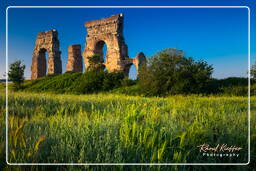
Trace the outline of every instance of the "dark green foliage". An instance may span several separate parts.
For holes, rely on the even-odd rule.
[[[184,52],[176,49],[165,49],[149,59],[147,64],[142,65],[138,77],[138,84],[136,80],[132,80],[124,76],[124,72],[112,72],[110,73],[104,72],[104,66],[100,60],[100,56],[95,56],[89,57],[90,64],[89,71],[82,73],[75,73],[69,72],[59,75],[51,75],[32,81],[25,81],[24,86],[25,91],[43,92],[44,91],[56,93],[64,93],[81,94],[96,93],[106,91],[110,91],[114,93],[130,95],[151,96],[166,96],[176,94],[203,94],[208,95],[210,94],[240,96],[248,96],[248,78],[236,77],[231,77],[223,79],[218,79],[210,78],[213,68],[204,61],[195,61],[191,58],[186,58],[183,56]],[[255,79],[251,79],[251,95],[256,95]],[[13,87],[11,83],[10,87]]]
[[[124,73],[122,72],[110,72],[112,73],[107,73],[105,76],[103,83],[103,90],[107,91],[112,89],[117,88],[121,86],[121,83],[124,78]]]
[[[231,86],[229,87],[223,87],[222,90],[222,94],[230,96],[248,96],[248,86]]]
[[[121,82],[124,78],[124,74],[121,72],[116,72],[108,73],[101,70],[102,71],[90,71],[83,73],[74,73],[70,72],[58,75],[51,75],[37,79],[38,80],[30,81],[26,82],[24,90],[27,91],[43,92],[43,91],[47,92],[60,93],[68,93],[81,94],[96,93],[98,92],[111,90],[115,88],[117,88],[121,86]]]
[[[238,77],[227,77],[229,78],[221,79],[213,79],[209,80],[208,84],[207,84],[205,92],[208,94],[216,94],[221,95],[221,94],[229,96],[248,96],[248,78]],[[256,95],[255,87],[256,88],[255,80],[251,79],[251,86],[250,91],[251,89],[251,95]]]
[[[25,65],[19,60],[16,61],[11,64],[10,63],[8,74],[9,80],[13,81],[14,85],[14,87],[16,90],[21,88],[21,84],[23,83],[24,79],[24,75]]]
[[[77,93],[82,94],[93,93],[101,91],[102,89],[103,82],[106,74],[104,71],[94,72],[96,71],[89,71],[87,72],[82,74],[82,76],[74,82],[71,88],[71,91]]]
[[[126,77],[121,81],[121,84],[124,88],[125,87],[131,86],[136,84],[138,82],[136,80],[128,79],[130,78]]]
[[[207,83],[210,79],[213,69],[211,65],[209,65],[204,61],[195,61],[191,58],[184,58],[182,51],[166,49],[166,50],[161,51],[148,60],[147,65],[142,66],[138,76],[140,88],[145,95],[154,96],[162,96],[167,95],[178,94],[203,93],[203,92],[207,85]]]
[[[105,67],[101,62],[100,55],[96,55],[88,57],[87,56],[89,63],[89,67],[88,65],[87,71],[103,71]]]
[[[112,90],[111,93],[118,94],[122,94],[134,96],[144,96],[141,92],[140,88],[138,84],[134,84],[136,85],[128,86],[123,86],[119,88]]]
[[[63,73],[65,74],[55,75],[49,75],[30,82],[25,85],[25,90],[31,91],[35,91],[40,92],[45,91],[59,93],[64,93],[70,91],[70,87],[75,83],[73,82],[82,76],[82,73]]]
[[[230,86],[228,87],[224,87],[220,90],[222,90],[221,94],[229,96],[248,96],[248,86]],[[251,96],[255,96],[256,94],[256,84],[252,84],[254,85],[251,85],[250,90],[250,94]]]
[[[248,84],[248,78],[240,77],[229,77],[227,78],[218,80],[218,84],[224,87],[233,86],[247,86]],[[252,82],[253,83],[254,83],[253,79]]]
[[[117,88],[121,86],[121,81],[124,77],[124,74],[121,72],[114,72],[108,73],[101,70],[102,71],[89,71],[83,74],[80,78],[76,80],[72,86],[72,92],[85,94],[92,93],[96,93],[98,92],[111,90],[115,88]]]

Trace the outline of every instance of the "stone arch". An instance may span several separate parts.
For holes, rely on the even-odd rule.
[[[123,30],[123,14],[118,14],[110,17],[98,20],[89,21],[84,24],[87,30],[85,49],[83,53],[85,66],[88,67],[89,65],[88,57],[98,54],[102,55],[102,48],[104,44],[103,41],[107,45],[106,60],[104,64],[109,72],[118,71],[124,71],[125,75],[129,75],[129,68],[127,72],[127,70],[133,63],[136,67],[138,72],[140,66],[146,59],[143,53],[139,53],[135,58],[129,58],[128,53],[128,48],[124,41]]]
[[[125,65],[124,69],[124,73],[127,78],[129,75],[130,67],[131,67],[133,63],[129,63]]]
[[[146,63],[146,59],[145,55],[141,52],[137,54],[135,58],[131,59],[133,58],[129,58],[124,61],[125,62],[124,65],[124,70],[125,76],[127,76],[128,78],[129,74],[130,68],[133,64],[136,68],[137,74],[139,73],[139,70],[142,65]]]
[[[140,54],[139,52],[133,60],[133,63],[136,67],[137,71],[139,72],[140,67],[144,64],[146,63],[146,58],[143,52],[140,52]]]
[[[51,31],[44,32],[40,32],[37,36],[37,37],[33,54],[31,69],[32,73],[31,78],[33,80],[42,77],[46,75],[46,70],[48,70],[48,75],[54,74],[58,74],[62,73],[62,71],[61,56],[60,58],[61,53],[59,50],[59,45],[58,34],[56,30],[49,30]],[[45,56],[46,50],[48,53],[48,68],[46,68],[46,61]]]
[[[111,72],[117,70],[123,70],[122,61],[123,60],[128,57],[127,48],[127,46],[124,41],[123,34],[123,16],[122,14],[118,14],[104,19],[98,20],[89,21],[85,23],[85,27],[87,28],[87,32],[85,50],[83,53],[84,58],[84,62],[87,67],[90,66],[88,62],[87,57],[96,55],[100,51],[96,48],[98,43],[103,41],[107,45],[106,60],[105,65],[109,72]]]
[[[138,69],[135,65],[134,63],[131,63],[126,65],[124,70],[125,76],[131,79],[130,75],[131,77],[131,72],[134,67],[136,71],[135,70],[136,79],[138,74]]]

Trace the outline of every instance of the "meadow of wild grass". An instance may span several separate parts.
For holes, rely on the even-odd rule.
[[[205,163],[209,162],[214,163],[247,162],[248,156],[247,146],[248,142],[248,101],[246,97],[226,97],[174,96],[162,98],[153,97],[149,98],[136,96],[128,96],[113,94],[73,95],[59,95],[46,93],[10,92],[8,104],[9,108],[9,146],[8,161],[12,163],[125,163],[196,163]],[[239,153],[239,157],[204,157],[197,146],[205,143],[215,146],[218,144],[225,144],[238,146],[243,148]],[[5,127],[5,96],[3,91],[1,91],[0,100],[0,127],[1,134],[4,135]],[[255,123],[256,97],[251,97],[251,105],[252,123]],[[0,158],[4,160],[4,145],[5,139],[2,135],[0,139],[1,145]],[[255,126],[252,125],[252,142],[251,146],[255,151]],[[251,155],[252,160],[255,161],[255,156]]]

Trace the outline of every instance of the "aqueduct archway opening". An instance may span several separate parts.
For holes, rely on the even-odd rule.
[[[137,79],[138,71],[135,65],[132,63],[133,64],[126,65],[125,68],[125,72],[126,76],[130,79],[135,80]]]
[[[40,64],[41,62],[41,72],[40,70],[41,76],[43,76],[47,75],[47,68],[48,54],[47,50],[44,48],[43,48],[39,50],[39,55],[38,60]]]
[[[95,54],[98,54],[100,57],[100,62],[104,63],[104,65],[107,61],[107,44],[103,41],[102,40],[98,41],[95,45],[95,49],[94,47],[95,51],[94,49]]]

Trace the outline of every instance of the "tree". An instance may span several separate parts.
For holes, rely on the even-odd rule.
[[[142,92],[146,95],[160,96],[172,94],[180,94],[199,93],[203,93],[207,87],[206,88],[207,84],[211,77],[213,70],[212,66],[207,64],[205,61],[194,61],[192,57],[188,58],[184,57],[183,51],[175,49],[166,49],[159,52],[149,59],[146,65],[142,66],[138,76],[139,86]]]
[[[10,63],[8,75],[9,80],[13,81],[14,85],[15,90],[16,89],[20,89],[21,87],[22,82],[23,84],[24,79],[24,75],[25,65],[19,60],[16,61],[11,64]]]
[[[105,67],[101,62],[100,55],[96,55],[88,57],[89,66],[88,67],[88,71],[103,71]]]

